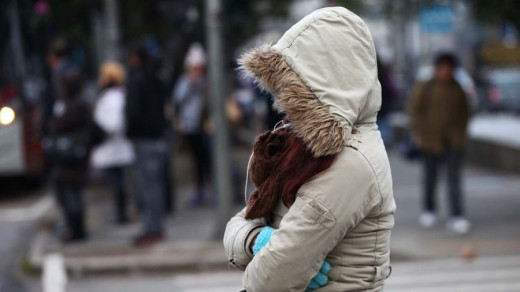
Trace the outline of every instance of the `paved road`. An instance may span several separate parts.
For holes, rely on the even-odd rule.
[[[397,211],[395,217],[395,227],[392,233],[392,254],[394,261],[457,257],[468,249],[474,249],[478,256],[520,255],[520,188],[520,176],[516,175],[496,172],[474,167],[467,167],[464,172],[464,187],[467,215],[473,224],[473,229],[467,236],[461,237],[446,232],[445,224],[448,217],[447,199],[445,172],[441,176],[441,183],[438,188],[439,225],[429,231],[419,228],[417,219],[420,213],[421,185],[421,164],[416,162],[412,163],[403,160],[395,154],[390,156],[394,182],[394,194],[397,205]]]
[[[439,200],[441,224],[432,230],[423,230],[418,227],[417,220],[419,214],[421,163],[404,161],[394,153],[390,156],[394,180],[395,195],[398,206],[396,217],[396,226],[392,235],[393,259],[394,270],[385,291],[520,291],[520,257],[506,257],[520,254],[520,177],[516,175],[504,174],[472,167],[465,169],[465,185],[468,215],[474,224],[473,232],[464,238],[447,233],[443,223],[447,216],[445,183],[443,179],[439,189]],[[193,275],[149,277],[133,277],[114,279],[93,279],[71,280],[69,291],[166,291],[240,291],[241,273],[227,273],[205,273]],[[472,263],[464,262],[460,256],[469,251],[478,258]]]
[[[24,287],[23,283],[20,279],[20,273],[18,269],[19,260],[25,249],[26,238],[28,237],[31,223],[23,222],[0,222],[0,259],[0,292],[10,292],[27,291]]]
[[[393,274],[386,282],[385,292],[435,292],[439,291],[448,292],[463,292],[467,291],[478,292],[520,291],[520,255],[511,257],[498,257],[480,258],[470,262],[457,259],[446,259],[422,262],[399,263],[393,264]],[[134,292],[166,291],[197,292],[213,291],[218,292],[241,291],[241,272],[217,272],[164,277],[143,277],[98,279],[93,282],[91,278],[74,281],[69,287],[68,292],[85,292],[94,291],[117,292],[129,291]]]
[[[39,213],[41,213],[48,201],[42,199],[41,194],[44,192],[40,190],[29,189],[18,181],[8,181],[5,179],[0,179],[1,188],[0,203],[0,292],[20,292],[29,291],[26,286],[19,268],[21,259],[28,246],[31,237],[34,230],[34,221]]]
[[[237,272],[208,272],[206,273],[181,275],[166,277],[141,277],[123,278],[97,279],[94,281],[91,279],[84,279],[75,281],[69,285],[68,292],[88,292],[92,291],[115,292],[141,292],[161,291],[196,292],[205,292],[209,291],[216,292],[222,292],[239,291],[243,290],[241,283],[241,273]]]
[[[424,262],[398,263],[393,265],[393,275],[388,279],[385,291],[390,292],[413,292],[432,292],[442,291],[449,292],[453,291],[462,292],[506,291],[511,292],[520,290],[520,256],[516,255],[514,256],[486,257],[477,259],[469,262],[459,259],[452,259],[432,260]]]
[[[441,224],[432,230],[423,230],[418,227],[417,220],[419,213],[421,164],[403,161],[398,155],[392,154],[390,158],[393,172],[395,195],[398,206],[396,217],[396,226],[392,235],[393,274],[388,283],[387,291],[520,291],[519,279],[516,275],[520,275],[520,222],[520,176],[494,172],[469,166],[465,171],[465,185],[468,214],[474,225],[473,231],[467,237],[460,237],[447,233],[443,225],[447,213],[445,203],[446,192],[444,182],[439,188],[439,200]],[[208,272],[191,275],[176,275],[141,276],[70,279],[68,291],[146,291],[240,291],[241,274],[236,272]],[[466,263],[459,258],[468,251],[477,258],[473,263]],[[39,282],[35,279],[30,279],[31,291],[39,291]]]

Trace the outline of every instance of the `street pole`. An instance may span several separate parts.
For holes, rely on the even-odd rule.
[[[409,67],[413,61],[411,56],[408,52],[408,48],[407,43],[408,39],[406,34],[408,30],[406,30],[410,7],[412,5],[412,1],[404,0],[393,0],[392,2],[393,23],[393,27],[396,32],[393,37],[395,54],[394,72],[396,73],[396,80],[400,87],[402,96],[405,97],[410,87],[410,83],[408,71],[409,71]],[[403,103],[402,105],[404,108],[405,99],[401,99]]]
[[[105,36],[106,44],[106,48],[104,56],[104,60],[121,61],[121,57],[119,45],[120,34],[119,25],[119,18],[117,0],[104,0],[104,19],[106,30]]]
[[[14,58],[14,62],[16,69],[16,74],[19,81],[23,81],[25,77],[26,70],[25,65],[25,58],[22,40],[18,7],[17,1],[15,0],[11,2],[10,8],[9,19],[11,31],[11,39],[12,47]]]
[[[208,91],[210,95],[211,103],[211,111],[214,127],[214,138],[212,148],[213,164],[213,176],[218,206],[217,231],[216,237],[221,237],[224,232],[226,224],[231,215],[231,196],[232,192],[231,183],[231,164],[229,138],[229,131],[226,110],[226,97],[224,60],[222,37],[222,13],[221,0],[206,0],[206,36],[209,61],[208,65],[209,73],[209,86]]]

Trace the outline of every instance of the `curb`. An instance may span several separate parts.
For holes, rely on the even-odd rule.
[[[80,254],[68,253],[63,254],[65,270],[74,277],[81,277],[86,275],[129,274],[171,272],[203,271],[228,268],[229,266],[225,256],[223,247],[221,242],[210,242],[208,243],[191,243],[158,245],[150,248],[142,249],[129,249],[124,252],[120,252],[116,249],[101,251],[94,251],[90,254]],[[31,245],[28,260],[29,265],[36,271],[42,271],[43,263],[48,251],[45,251],[45,245],[51,234],[47,231],[39,231]]]
[[[466,160],[473,165],[484,167],[492,170],[501,171],[517,174],[520,173],[520,148],[484,138],[470,136],[469,133],[466,146]],[[404,137],[409,134],[409,125],[405,123],[400,123],[392,126],[394,133],[393,141],[398,143]]]
[[[520,173],[520,149],[511,146],[500,144],[496,142],[480,138],[472,137],[468,143],[467,152],[468,159],[474,164],[493,169],[514,173]]]
[[[86,275],[127,274],[153,272],[196,271],[227,268],[229,266],[224,253],[222,243],[218,242],[211,242],[209,243],[165,244],[146,249],[129,249],[123,253],[116,250],[94,251],[90,255],[82,254],[63,254],[65,261],[65,269],[72,275],[80,277]],[[45,245],[50,236],[49,231],[39,231],[31,245],[28,260],[29,265],[34,269],[38,271],[42,270],[43,263],[48,251],[45,251]],[[116,254],[109,254],[112,252]]]

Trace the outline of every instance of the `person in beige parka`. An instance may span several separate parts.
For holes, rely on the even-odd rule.
[[[243,285],[247,291],[305,291],[325,260],[331,265],[327,284],[314,291],[382,291],[385,279],[390,276],[390,232],[394,224],[395,203],[393,197],[391,171],[386,151],[376,124],[377,113],[381,104],[381,90],[377,75],[376,55],[372,39],[366,24],[356,15],[344,8],[335,7],[320,9],[308,15],[288,30],[275,45],[266,45],[244,55],[240,61],[243,71],[255,77],[260,86],[275,95],[275,107],[286,115],[292,130],[316,157],[336,155],[331,167],[318,174],[301,186],[293,204],[288,208],[280,201],[276,207],[269,225],[275,229],[268,243],[254,257],[251,249],[257,236],[268,223],[265,219],[245,220],[245,209],[229,220],[224,237],[225,250],[230,263],[244,270]]]

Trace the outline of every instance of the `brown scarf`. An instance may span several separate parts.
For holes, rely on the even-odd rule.
[[[319,157],[314,157],[311,152],[307,150],[301,139],[299,139],[289,128],[284,128],[274,131],[269,131],[258,136],[253,147],[253,155],[249,169],[252,181],[257,188],[251,195],[247,203],[246,215],[246,219],[262,218],[271,214],[280,198],[280,196],[285,206],[289,207],[294,203],[299,188],[317,174],[329,168],[334,161],[335,155]]]

